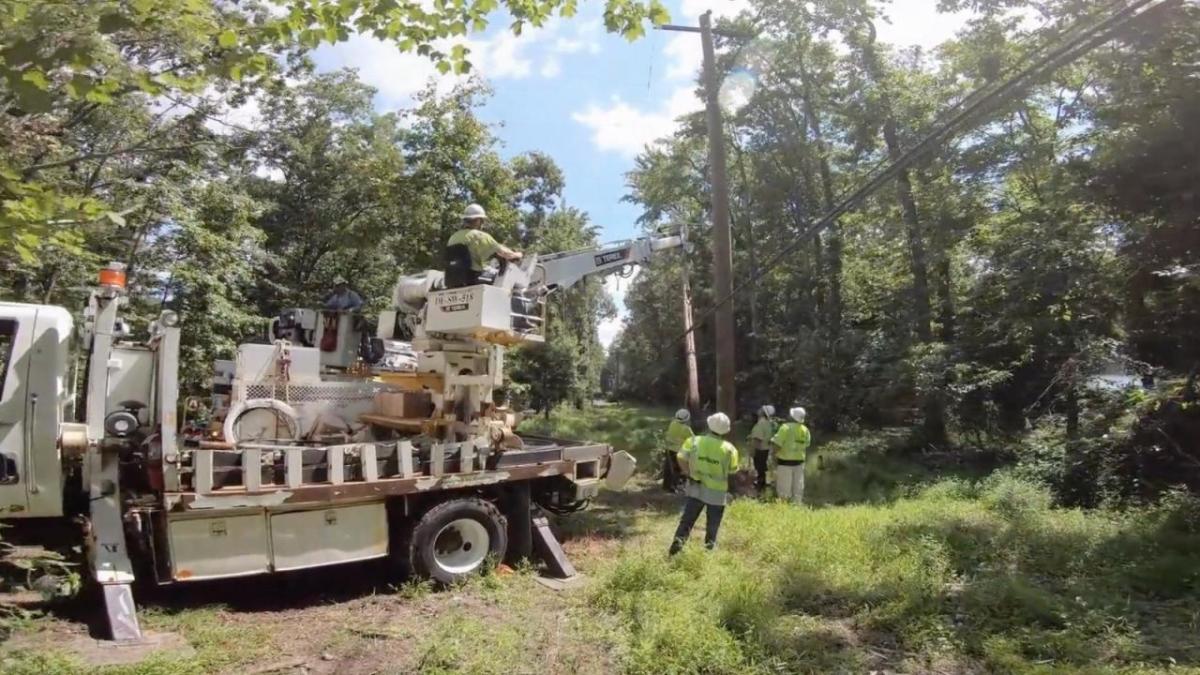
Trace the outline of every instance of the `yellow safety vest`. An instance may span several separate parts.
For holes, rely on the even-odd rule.
[[[811,441],[810,433],[805,424],[790,422],[783,424],[771,440],[772,444],[779,447],[776,453],[776,459],[786,461],[802,461],[806,459],[807,449]]]
[[[679,454],[680,463],[685,466],[691,479],[697,482],[707,490],[723,494],[728,491],[728,477],[739,469],[738,451],[734,445],[718,437],[707,434],[694,437],[685,442]]]
[[[666,439],[671,449],[678,452],[683,444],[694,436],[694,434],[691,428],[677,420],[672,420],[666,432]]]
[[[749,437],[754,440],[759,440],[765,443],[771,439],[775,431],[775,426],[772,420],[766,417],[761,417],[756,423],[752,429]]]

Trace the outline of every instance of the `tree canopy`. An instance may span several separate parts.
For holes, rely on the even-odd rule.
[[[970,10],[975,14],[956,37],[932,51],[893,48],[876,37],[889,6],[864,0],[813,5],[789,0],[760,0],[726,27],[731,34],[758,36],[749,44],[732,39],[719,64],[725,76],[752,74],[757,85],[746,106],[726,110],[737,277],[763,276],[736,299],[739,398],[744,411],[763,403],[806,405],[816,426],[831,430],[865,424],[913,423],[920,430],[915,447],[993,444],[1035,428],[1050,433],[1064,472],[1088,465],[1093,485],[1137,462],[1183,468],[1197,486],[1195,451],[1183,452],[1178,421],[1146,423],[1162,432],[1157,443],[1127,442],[1136,405],[1097,386],[1108,375],[1159,382],[1154,399],[1192,396],[1199,361],[1189,334],[1197,323],[1197,183],[1200,13],[1194,5],[1164,5],[1130,23],[1111,40],[1041,79],[953,141],[936,148],[849,214],[817,233],[810,224],[875,168],[913,146],[941,112],[970,92],[1009,74],[1074,26],[1093,24],[1107,7],[1075,2],[942,2],[942,11]],[[684,381],[679,311],[663,318],[662,306],[679,307],[681,274],[665,271],[640,276],[627,296],[631,319],[609,357],[620,395],[682,403]],[[629,176],[629,199],[641,206],[645,225],[703,222],[708,209],[707,158],[702,128],[684,124],[674,137],[646,149]],[[708,250],[700,249],[688,260],[700,315],[712,308]],[[697,331],[705,398],[713,393],[711,325]],[[768,270],[763,262],[793,243],[800,246]]]

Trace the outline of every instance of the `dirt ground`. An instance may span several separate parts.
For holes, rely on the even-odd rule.
[[[41,617],[10,621],[12,631],[0,647],[0,671],[72,669],[85,664],[114,663],[113,672],[195,672],[340,674],[469,672],[486,673],[602,673],[615,671],[617,656],[606,636],[621,627],[604,623],[613,619],[588,611],[590,572],[632,538],[644,536],[675,512],[673,499],[646,482],[627,492],[609,494],[589,510],[556,522],[567,553],[584,577],[566,590],[552,590],[538,583],[533,567],[508,568],[451,589],[433,589],[430,585],[395,580],[381,561],[256,578],[236,579],[170,588],[141,589],[138,600],[143,629],[169,639],[149,650],[147,659],[132,665],[127,654],[95,649],[95,641],[88,638],[88,622],[94,620],[86,598],[54,608]]]

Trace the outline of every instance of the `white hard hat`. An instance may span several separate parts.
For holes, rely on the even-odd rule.
[[[686,422],[690,420],[691,417],[689,409],[682,408],[677,410],[674,418],[682,422]]]
[[[728,416],[723,413],[715,413],[707,418],[707,426],[712,432],[718,435],[724,435],[730,432],[731,424]]]
[[[467,206],[461,217],[465,220],[468,219],[486,219],[487,215],[483,207],[474,203]]]
[[[771,405],[764,405],[760,410],[761,414],[769,417],[775,415],[775,408]]]
[[[795,407],[790,409],[790,415],[793,420],[797,422],[803,422],[806,417],[806,410],[802,407]]]
[[[336,285],[347,284],[347,280],[342,275],[336,275],[333,280],[333,284]]]

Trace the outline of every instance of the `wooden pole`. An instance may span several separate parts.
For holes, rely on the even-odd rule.
[[[732,252],[726,157],[719,99],[719,90],[711,23],[711,11],[700,16],[700,24],[703,53],[707,129],[709,138],[710,179],[712,186],[712,204],[714,295],[716,302],[721,302],[715,313],[717,392],[717,408],[734,419],[736,414],[735,370],[736,366],[735,335],[732,278]]]

